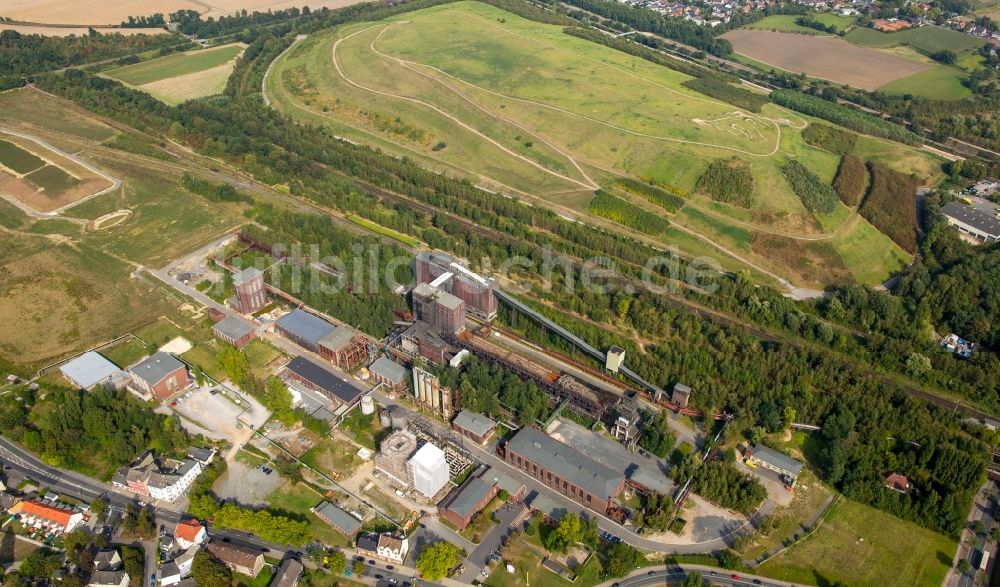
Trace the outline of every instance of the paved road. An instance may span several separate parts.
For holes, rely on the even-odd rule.
[[[973,587],[980,573],[978,569],[981,553],[984,549],[991,552],[991,560],[995,546],[990,542],[988,537],[990,531],[997,519],[997,504],[993,496],[999,487],[996,481],[988,480],[977,493],[957,550],[954,562],[964,559],[968,560],[973,567],[970,573],[966,574],[960,572],[953,566],[943,584],[952,587]],[[978,521],[983,524],[987,534],[986,538],[976,535],[970,527]],[[991,567],[997,563],[992,560]]]
[[[598,587],[642,587],[658,585],[663,586],[677,583],[684,580],[688,575],[694,573],[701,574],[706,584],[722,586],[746,586],[759,585],[765,587],[808,587],[801,583],[793,584],[755,575],[748,575],[741,572],[729,571],[698,565],[671,565],[664,569],[636,571],[627,577],[604,583]]]

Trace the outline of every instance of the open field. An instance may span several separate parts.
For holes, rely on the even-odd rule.
[[[957,544],[948,538],[881,511],[842,497],[831,509],[822,525],[811,535],[757,569],[757,573],[778,579],[820,585],[841,581],[849,585],[877,585],[881,587],[938,587],[950,567]]]
[[[804,73],[808,76],[827,80],[869,90],[873,90],[892,81],[910,76],[930,68],[929,64],[919,63],[890,54],[857,46],[835,37],[810,35],[800,35],[771,31],[738,29],[725,33],[723,37],[731,42],[737,52],[765,64],[794,73]]]
[[[986,42],[981,39],[945,28],[933,26],[927,26],[891,33],[885,33],[868,28],[857,28],[846,35],[846,40],[853,44],[864,47],[881,48],[885,49],[907,45],[914,48],[928,55],[943,50],[951,50],[959,56],[973,52]]]
[[[234,67],[236,58],[240,55],[245,45],[239,44],[230,44],[214,48],[194,50],[110,70],[103,74],[146,92],[171,105],[187,100],[221,93]]]
[[[911,76],[893,81],[879,88],[882,92],[899,95],[908,94],[915,95],[931,99],[946,100],[960,99],[971,95],[972,91],[961,82],[967,78],[967,74],[959,68],[939,64],[929,69]]]
[[[48,213],[60,210],[77,202],[114,187],[115,183],[109,176],[98,172],[26,135],[0,134],[3,138],[0,142],[0,196],[13,200],[17,204],[37,212]]]
[[[142,265],[157,267],[244,222],[239,206],[213,204],[179,187],[177,177],[181,171],[162,171],[152,162],[122,156],[121,152],[104,152],[97,141],[66,132],[69,128],[84,132],[105,128],[97,119],[88,118],[58,100],[31,89],[0,94],[0,105],[13,94],[34,107],[25,121],[18,120],[21,109],[0,109],[5,127],[35,134],[54,146],[74,145],[90,163],[124,180],[121,189],[86,202],[87,206],[109,203],[113,209],[130,209],[133,214],[121,223],[101,231],[86,230],[85,221],[34,219],[8,204],[0,207],[0,223],[5,227],[0,250],[0,322],[20,325],[18,329],[0,328],[0,354],[26,366],[38,366],[107,341],[126,332],[136,331],[165,315],[184,328],[202,323],[167,286],[135,269]],[[123,345],[120,359],[133,359],[136,354]]]
[[[130,16],[149,16],[156,13],[168,14],[180,10],[194,10],[206,17],[217,18],[241,10],[266,12],[307,5],[314,10],[324,7],[335,8],[358,3],[357,0],[218,0],[208,4],[191,0],[133,0],[114,2],[103,0],[6,0],[0,8],[0,15],[14,20],[35,23],[77,25],[118,25]]]
[[[733,218],[738,226],[684,209],[669,216],[670,228],[642,238],[680,247],[687,254],[710,254],[724,260],[726,268],[763,266],[776,275],[802,277],[812,286],[831,283],[819,269],[801,274],[783,251],[785,244],[756,251],[749,243],[749,234],[759,230],[795,240],[801,236],[831,239],[818,247],[842,266],[841,249],[856,263],[865,263],[866,252],[835,242],[848,232],[846,210],[819,223],[803,206],[782,173],[782,166],[793,156],[825,181],[832,181],[839,157],[806,144],[800,132],[811,120],[769,104],[757,115],[683,87],[686,75],[563,33],[561,27],[539,24],[481,3],[459,2],[373,23],[358,23],[309,35],[276,60],[268,77],[266,91],[274,107],[304,122],[324,125],[340,136],[418,161],[430,169],[469,178],[479,185],[547,206],[562,214],[594,218],[595,224],[610,226],[589,212],[595,189],[621,176],[650,179],[691,194],[687,201],[711,206],[707,196],[693,193],[704,170],[716,159],[734,157],[744,160],[753,173],[752,216],[740,219],[734,207],[720,213]],[[939,163],[911,148],[871,139],[887,159],[906,159],[905,167],[932,182],[940,174]],[[864,273],[873,285],[886,279],[891,264],[874,263],[874,270],[848,266],[841,273],[844,280]],[[823,38],[787,35],[810,42]],[[930,65],[901,60],[918,69]],[[623,231],[642,234],[642,229],[622,227]],[[875,230],[865,223],[857,230]]]
[[[752,23],[746,27],[747,29],[770,30],[815,35],[826,35],[829,34],[812,28],[801,26],[795,22],[800,17],[796,15],[773,15]],[[827,13],[818,13],[808,15],[813,19],[827,26],[835,26],[839,32],[855,22],[855,18]]]

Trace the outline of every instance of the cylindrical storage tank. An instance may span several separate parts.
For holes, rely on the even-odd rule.
[[[393,429],[405,429],[407,426],[407,418],[404,410],[398,408],[398,406],[390,406],[390,421]]]
[[[374,401],[371,395],[364,395],[361,400],[361,410],[363,414],[368,415],[373,414],[375,409]]]
[[[380,424],[383,428],[390,427],[392,423],[391,419],[391,415],[389,409],[385,409],[380,412],[379,418]]]

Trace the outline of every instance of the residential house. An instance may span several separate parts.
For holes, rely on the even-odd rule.
[[[192,546],[201,544],[207,537],[207,533],[205,527],[196,519],[191,519],[178,522],[175,528],[174,537],[178,546],[186,551]]]
[[[112,478],[112,482],[115,486],[133,491],[151,498],[173,502],[186,492],[202,470],[202,462],[190,457],[182,461],[168,458],[158,458],[150,451],[146,451],[130,465],[119,469]]]
[[[16,504],[11,508],[10,513],[17,515],[22,524],[38,529],[58,533],[70,533],[85,521],[82,513],[74,511],[69,508],[57,505],[53,502],[34,499],[26,499]]]
[[[285,558],[282,562],[268,587],[297,587],[305,569],[299,560],[292,558]]]
[[[103,571],[110,570],[116,570],[122,567],[122,559],[118,550],[114,548],[99,550],[94,557],[94,566],[95,570]]]
[[[910,484],[907,477],[899,473],[893,472],[886,477],[884,483],[886,487],[895,491],[905,494],[909,492],[910,488]]]
[[[402,564],[406,557],[409,548],[408,541],[405,537],[401,538],[386,534],[375,535],[369,534],[365,534],[358,538],[356,547],[360,555],[377,559],[396,564]]]
[[[128,573],[122,569],[116,570],[98,570],[93,573],[88,583],[88,587],[128,587],[131,579]]]
[[[255,548],[213,539],[207,544],[207,550],[233,571],[255,578],[260,572],[264,563],[264,553]]]

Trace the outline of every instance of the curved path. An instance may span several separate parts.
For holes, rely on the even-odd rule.
[[[591,180],[588,184],[551,170],[531,159],[515,152],[453,115],[431,103],[412,97],[379,90],[365,86],[351,79],[343,70],[337,56],[337,49],[342,42],[379,25],[374,25],[360,30],[338,40],[334,43],[331,53],[333,64],[339,75],[349,84],[362,90],[379,95],[408,101],[428,108],[443,116],[473,134],[488,142],[503,152],[553,176],[586,189],[596,189],[600,187]]]

